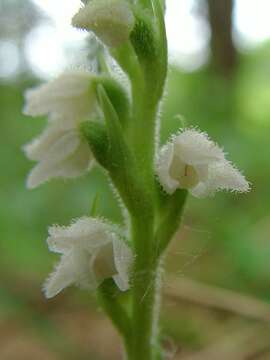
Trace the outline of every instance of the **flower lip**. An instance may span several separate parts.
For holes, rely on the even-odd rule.
[[[90,264],[93,268],[94,273],[98,281],[102,281],[104,279],[112,277],[117,274],[117,270],[114,262],[111,261],[114,255],[113,250],[113,243],[109,242],[101,248],[97,250],[95,256],[93,256]]]
[[[195,167],[192,165],[187,164],[182,161],[180,156],[176,153],[171,162],[171,164],[169,169],[169,173],[170,177],[171,177],[178,181],[180,187],[184,189],[187,189],[192,188],[198,184],[199,182],[199,174]]]

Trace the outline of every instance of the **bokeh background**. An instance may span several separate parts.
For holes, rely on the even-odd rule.
[[[164,277],[164,295],[162,313],[162,338],[168,352],[168,359],[185,360],[270,359],[270,221],[270,168],[269,164],[270,124],[270,4],[268,0],[167,0],[167,24],[170,54],[170,66],[167,90],[162,112],[162,142],[184,122],[191,125],[197,125],[223,146],[253,185],[248,195],[219,194],[214,198],[203,200],[189,198],[183,219],[183,224],[170,249],[165,266],[169,272]],[[70,19],[81,4],[76,0],[0,0],[0,199],[0,360],[47,360],[74,359],[112,360],[120,358],[119,338],[96,304],[94,295],[72,288],[48,302],[43,297],[40,286],[58,258],[48,252],[46,244],[47,228],[53,223],[68,224],[72,218],[87,214],[97,193],[99,200],[98,213],[120,222],[120,213],[104,175],[97,168],[90,174],[75,181],[52,181],[33,191],[26,191],[25,178],[32,165],[23,155],[20,147],[41,131],[46,119],[31,119],[22,115],[24,89],[51,78],[68,68],[93,68],[96,42],[70,26]]]

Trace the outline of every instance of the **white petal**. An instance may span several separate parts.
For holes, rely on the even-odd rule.
[[[47,161],[48,166],[58,163],[64,160],[74,153],[79,146],[81,140],[79,135],[77,131],[67,131],[62,134],[50,147],[44,156],[44,157],[43,161]]]
[[[69,227],[68,231],[71,236],[76,236],[82,247],[90,252],[94,250],[103,246],[112,241],[113,237],[113,232],[112,234],[113,229],[111,225],[100,219],[88,217],[82,217],[75,222]]]
[[[161,148],[157,161],[156,167],[157,175],[159,176],[159,180],[164,189],[167,193],[171,194],[177,189],[179,185],[179,181],[175,179],[172,178],[170,174],[170,168],[173,160],[174,152],[174,147],[173,143],[169,142],[169,143]]]
[[[41,109],[43,106],[46,107],[44,99],[41,99],[44,95],[45,99],[49,99],[53,101],[58,98],[61,99],[67,98],[78,97],[87,91],[90,85],[92,74],[88,72],[79,70],[77,71],[69,71],[64,73],[55,79],[45,84],[35,87],[37,88],[27,89],[25,94],[26,100],[26,110],[25,108],[26,115],[30,115],[34,116],[46,114],[47,109]],[[36,111],[38,112],[33,115],[31,109],[33,108],[34,113]]]
[[[70,130],[66,131],[62,129],[57,126],[49,126],[41,135],[41,136],[35,139],[24,147],[24,151],[29,158],[33,160],[44,161],[48,161],[50,164],[58,162],[62,160],[70,154],[74,152],[79,145],[80,139],[78,133]]]
[[[47,156],[46,155],[50,148],[58,139],[62,137],[64,133],[62,129],[54,126],[50,126],[38,137],[33,140],[29,143],[24,146],[23,149],[26,155],[29,159],[39,161],[43,159]]]
[[[76,220],[69,226],[64,227],[58,226],[53,226],[49,228],[49,246],[52,251],[59,252],[64,252],[68,250],[73,245],[77,247],[91,252],[100,247],[112,241],[111,228],[108,224],[103,221],[99,219],[88,217],[83,217]]]
[[[224,155],[223,150],[217,146],[214,142],[210,140],[206,134],[193,129],[187,129],[175,137],[173,141],[175,145],[175,153],[181,158],[184,163],[192,165],[207,164],[213,161],[224,160]]]
[[[212,164],[209,168],[210,173],[209,178],[210,187],[216,190],[230,190],[238,192],[247,192],[250,190],[250,186],[243,175],[228,161],[222,161],[224,162],[219,162]]]
[[[118,274],[112,277],[117,285],[121,291],[125,291],[129,289],[129,283],[130,273],[134,258],[131,249],[122,241],[116,237],[115,237],[113,241],[114,259],[115,265],[118,272]]]
[[[49,236],[47,239],[47,243],[50,251],[58,253],[64,253],[62,254],[69,252],[72,248],[74,244],[76,241],[77,240],[72,237],[64,236]],[[57,232],[57,230],[58,226],[54,226],[49,228],[49,233]],[[60,227],[59,227],[60,229],[62,228]]]
[[[229,190],[242,193],[250,191],[250,186],[243,175],[228,161],[224,160],[219,162],[213,163],[209,165],[208,174],[208,178],[205,182],[201,182],[198,186],[192,189],[191,192],[194,196],[199,197],[205,197],[213,194],[217,191],[222,190]]]
[[[65,288],[74,283],[76,279],[75,280],[73,265],[70,254],[62,257],[54,272],[51,274],[45,282],[44,287],[45,296],[48,298],[52,298],[60,292]]]
[[[89,171],[93,163],[93,157],[89,147],[87,143],[83,141],[78,147],[76,151],[72,154],[67,154],[67,157],[61,161],[57,162],[55,158],[47,158],[35,166],[30,173],[27,180],[27,187],[31,189],[36,187],[45,182],[53,178],[74,178],[80,176]],[[61,154],[59,151],[59,156]]]
[[[86,141],[82,140],[79,146],[74,153],[73,153],[63,161],[58,165],[60,165],[59,170],[59,177],[68,178],[72,178],[80,176],[84,174],[89,171],[93,164],[94,160],[92,153]]]
[[[43,163],[39,163],[31,170],[27,178],[26,185],[28,189],[33,189],[37,187],[43,183],[57,176],[55,169],[51,169],[44,166],[43,167]]]
[[[118,46],[128,40],[135,23],[135,18],[127,1],[123,0],[92,0],[75,15],[72,20],[73,26],[92,31],[108,46]]]
[[[69,118],[76,118],[79,116],[86,116],[93,108],[95,98],[93,90],[91,90],[91,79],[92,75],[90,73],[82,71],[75,71],[71,72],[66,72],[54,80],[44,85],[42,85],[34,89],[27,90],[25,95],[26,99],[26,104],[23,112],[27,115],[36,116],[49,114],[54,115],[60,114]]]
[[[207,181],[207,180],[209,176],[209,166],[205,164],[201,165],[194,166],[194,167],[199,177],[200,181],[200,182],[204,182]]]

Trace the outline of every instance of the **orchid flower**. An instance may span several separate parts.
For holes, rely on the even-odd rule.
[[[35,89],[28,90],[26,93],[26,104],[24,109],[24,113],[31,116],[48,115],[49,119],[47,127],[41,135],[24,146],[24,150],[29,159],[39,162],[30,173],[27,180],[27,187],[33,188],[50,179],[56,177],[73,178],[81,175],[88,171],[93,164],[93,157],[89,147],[85,139],[80,135],[79,128],[80,123],[95,111],[95,104],[96,100],[90,73],[82,71],[65,72],[56,79]]]
[[[51,251],[62,254],[61,259],[55,270],[49,277],[45,283],[44,288],[46,297],[51,298],[68,286],[75,284],[84,289],[94,290],[101,284],[104,279],[112,277],[120,290],[125,292],[129,287],[129,273],[132,263],[133,258],[131,250],[126,244],[117,234],[114,227],[102,220],[89,217],[84,217],[77,220],[67,227],[53,226],[49,228],[48,246]]]
[[[194,129],[186,129],[177,135],[173,136],[172,140],[163,146],[159,154],[156,167],[159,180],[164,189],[168,194],[172,194],[177,188],[182,189],[187,189],[196,197],[203,197],[213,194],[219,190],[230,190],[238,192],[247,192],[249,189],[249,184],[244,177],[225,157],[223,150],[211,140],[210,140],[206,134]]]

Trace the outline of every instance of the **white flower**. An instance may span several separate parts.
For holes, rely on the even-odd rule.
[[[45,84],[32,89],[27,90],[25,95],[26,99],[26,103],[24,109],[24,114],[32,116],[49,115],[50,119],[53,120],[59,117],[64,118],[66,122],[77,120],[85,120],[95,109],[96,99],[93,80],[94,76],[90,72],[79,70],[65,72],[57,78]]]
[[[45,283],[44,288],[46,297],[50,298],[56,295],[66,287],[74,284],[79,286],[84,289],[94,290],[101,284],[104,279],[112,277],[121,291],[126,291],[129,287],[129,273],[133,259],[132,253],[129,247],[116,235],[115,228],[102,220],[88,217],[83,217],[74,222],[68,227],[53,226],[49,228],[48,246],[51,251],[62,254],[61,259],[55,270],[49,277]]]
[[[166,144],[160,151],[157,161],[157,172],[160,182],[167,193],[172,194],[177,188],[184,189],[188,189],[195,197],[204,197],[214,193],[219,190],[230,190],[238,192],[246,192],[250,189],[249,184],[244,177],[230,162],[225,159],[225,155],[222,149],[209,139],[207,135],[194,129],[186,129],[181,133],[173,137],[171,141]]]
[[[79,124],[95,111],[96,99],[93,82],[93,77],[90,73],[82,71],[75,71],[65,73],[58,78],[50,82],[35,89],[28,90],[26,94],[26,104],[24,110],[25,114],[34,116],[43,115],[49,115],[49,122],[48,126],[42,134],[24,147],[26,155],[32,160],[38,161],[38,163],[31,172],[27,181],[27,187],[33,188],[50,179],[55,177],[72,178],[82,175],[91,168],[94,159],[86,140],[81,137],[79,130]]]
[[[27,179],[27,188],[34,188],[47,181],[52,178],[60,177],[63,178],[73,178],[82,175],[88,171],[94,163],[94,158],[89,146],[86,141],[80,134],[76,124],[75,123],[73,129],[69,123],[68,127],[65,122],[58,119],[55,123],[49,124],[47,128],[40,136],[24,146],[24,150],[28,158],[32,160],[38,161],[38,163],[31,171]]]
[[[89,2],[73,17],[72,22],[73,26],[90,31],[92,31],[108,46],[116,47],[128,40],[131,32],[135,24],[135,19],[129,4],[126,0],[93,0]]]

